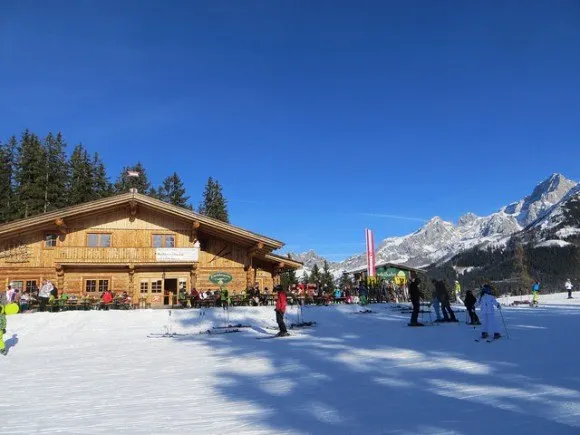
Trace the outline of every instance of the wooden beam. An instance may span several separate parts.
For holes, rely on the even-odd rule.
[[[67,226],[63,218],[62,217],[58,217],[60,218],[55,219],[55,224],[60,232],[63,234],[66,234],[67,228]]]
[[[137,214],[138,210],[138,202],[135,200],[130,200],[128,203],[128,207],[129,211],[130,221],[133,222]]]

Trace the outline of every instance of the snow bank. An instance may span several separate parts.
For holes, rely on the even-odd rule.
[[[556,232],[556,236],[562,238],[567,238],[575,235],[580,234],[580,228],[570,227],[566,227],[561,229]]]
[[[552,435],[580,433],[580,358],[577,346],[570,346],[570,331],[575,331],[580,321],[580,299],[567,300],[563,294],[540,300],[540,308],[503,309],[512,339],[490,343],[473,341],[478,332],[464,324],[464,313],[457,314],[462,323],[420,328],[405,327],[410,315],[386,305],[373,305],[371,314],[357,314],[357,306],[305,307],[303,319],[320,322],[317,328],[293,332],[293,337],[268,340],[255,340],[275,325],[273,307],[233,308],[227,313],[220,309],[171,311],[157,310],[45,313],[9,316],[6,338],[10,354],[0,359],[5,395],[0,405],[2,433],[23,434],[38,432],[86,433],[305,434],[483,434],[496,433]],[[253,326],[234,334],[202,335],[197,333],[225,323],[247,323]],[[147,339],[148,333],[169,329],[185,334],[175,338]],[[298,309],[292,306],[286,316],[288,322],[297,321]]]
[[[547,240],[542,242],[535,245],[536,248],[543,247],[564,247],[569,246],[572,244],[571,243],[561,240]]]

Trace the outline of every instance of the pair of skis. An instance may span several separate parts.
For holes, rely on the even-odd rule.
[[[212,335],[218,335],[232,333],[240,332],[240,329],[236,328],[230,329],[223,329],[219,328],[217,329],[210,329],[196,333],[151,333],[147,335],[147,338],[172,338],[191,337],[205,334]]]
[[[485,338],[487,339],[481,338],[477,338],[473,340],[476,342],[481,342],[486,341],[484,342],[490,343],[498,340],[502,337],[498,338]]]

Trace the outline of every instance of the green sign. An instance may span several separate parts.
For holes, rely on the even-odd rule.
[[[399,269],[395,268],[379,268],[377,271],[377,275],[382,278],[386,280],[393,280],[399,271]]]
[[[222,285],[226,284],[232,281],[233,278],[232,275],[226,272],[217,272],[210,275],[209,278],[210,281],[215,284]]]

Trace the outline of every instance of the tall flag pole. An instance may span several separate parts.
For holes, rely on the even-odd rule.
[[[375,260],[375,250],[373,232],[369,229],[365,229],[366,246],[367,262],[367,273],[369,277],[373,277],[376,275]]]

